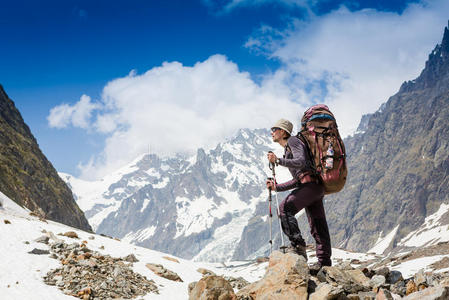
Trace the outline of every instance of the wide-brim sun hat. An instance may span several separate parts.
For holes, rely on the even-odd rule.
[[[271,129],[275,128],[279,128],[282,129],[287,132],[287,133],[291,135],[293,128],[293,124],[289,121],[285,119],[279,119],[271,128]]]

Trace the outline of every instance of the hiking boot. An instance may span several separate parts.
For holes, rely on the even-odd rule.
[[[322,267],[327,266],[331,266],[331,264],[323,264],[320,262],[316,262],[318,263],[315,263],[310,266],[309,267],[309,273],[314,276],[316,276],[322,268]]]
[[[293,253],[304,257],[306,261],[308,260],[306,251],[306,247],[301,245],[299,245],[295,246],[291,245],[286,248],[286,253]]]

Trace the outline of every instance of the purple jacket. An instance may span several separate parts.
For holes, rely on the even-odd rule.
[[[283,166],[288,167],[293,179],[284,183],[280,184],[276,184],[276,191],[285,191],[297,187],[300,181],[299,180],[300,176],[305,172],[309,172],[313,171],[310,165],[310,161],[305,144],[296,136],[291,136],[288,140],[284,150],[284,154],[283,158],[279,158],[279,165]]]

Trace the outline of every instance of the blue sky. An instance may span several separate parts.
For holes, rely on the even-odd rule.
[[[396,91],[402,81],[412,79],[418,75],[429,52],[440,40],[449,15],[445,1],[408,1],[222,0],[168,1],[2,1],[0,12],[0,83],[19,109],[45,154],[58,170],[89,178],[99,177],[129,161],[150,146],[161,155],[210,146],[231,135],[240,127],[263,127],[279,117],[297,118],[306,106],[317,101],[324,102],[338,110],[347,133],[352,133],[362,114],[373,111]],[[386,75],[389,65],[394,71]],[[379,81],[382,88],[371,83]],[[386,79],[391,85],[381,84]],[[385,62],[385,68],[377,67]],[[374,97],[371,91],[379,91]],[[163,119],[157,119],[167,111]]]

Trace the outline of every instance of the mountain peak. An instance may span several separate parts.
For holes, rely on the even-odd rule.
[[[447,55],[449,52],[449,20],[448,22],[448,26],[446,27],[445,28],[442,42],[441,44],[442,52],[445,52]]]
[[[448,26],[444,28],[443,38],[441,44],[437,44],[434,49],[429,55],[428,60],[426,61],[424,70],[421,73],[419,77],[414,80],[404,82],[400,88],[400,92],[408,92],[419,89],[430,88],[434,87],[436,85],[445,86],[449,80],[449,20],[448,22]]]

